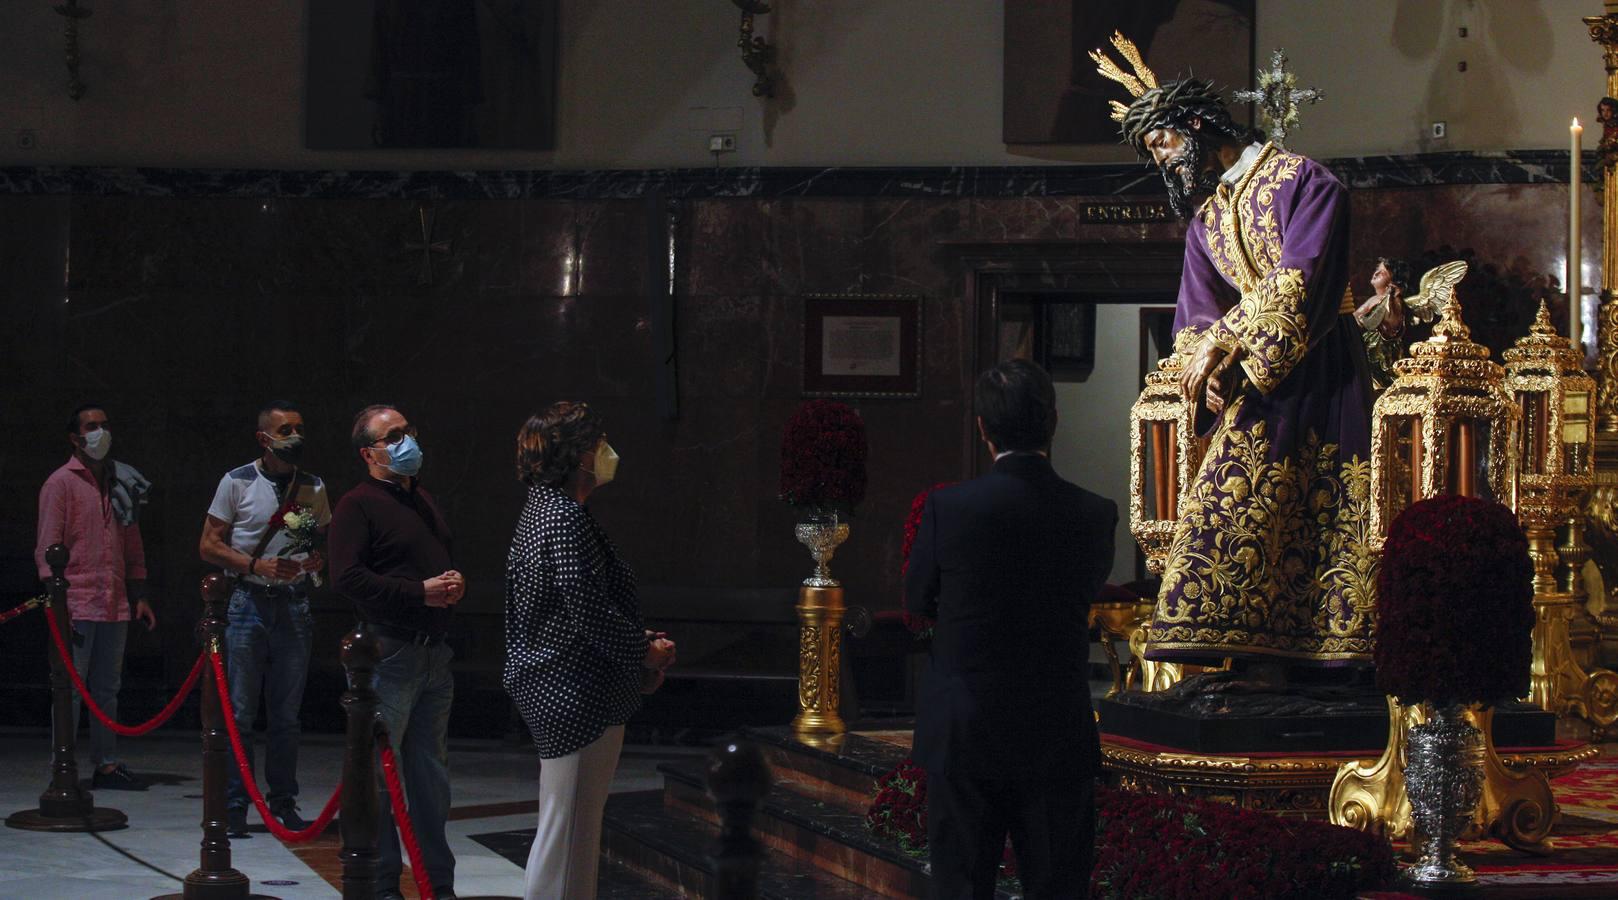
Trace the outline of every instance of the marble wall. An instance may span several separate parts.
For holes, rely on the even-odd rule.
[[[583,398],[600,408],[623,461],[618,479],[591,502],[643,582],[647,616],[658,622],[688,622],[698,651],[735,667],[791,672],[791,600],[810,558],[790,537],[794,512],[776,499],[780,427],[800,399],[803,294],[815,292],[919,293],[925,300],[920,398],[856,401],[871,437],[870,492],[834,565],[853,602],[878,610],[897,607],[900,527],[916,489],[970,473],[977,450],[967,429],[975,327],[961,245],[1176,242],[1179,225],[1084,225],[1079,211],[1087,198],[1156,197],[1157,179],[1134,167],[1111,170],[830,171],[818,176],[756,170],[720,184],[701,173],[598,173],[592,181],[509,176],[4,170],[0,183],[0,293],[9,323],[0,357],[0,601],[7,606],[36,590],[31,557],[37,487],[69,450],[62,432],[68,411],[89,397],[107,405],[116,437],[115,455],[141,468],[157,487],[142,523],[163,627],[131,642],[131,673],[175,685],[188,668],[201,565],[194,550],[204,512],[221,473],[255,455],[253,413],[269,397],[301,403],[314,439],[308,464],[340,494],[363,474],[347,439],[353,412],[369,402],[395,402],[422,429],[425,483],[441,497],[469,583],[461,668],[481,685],[497,685],[505,550],[523,493],[512,472],[513,437],[524,416],[556,398]],[[1375,254],[1411,255],[1446,244],[1536,271],[1554,271],[1565,235],[1564,190],[1536,172],[1461,184],[1378,181],[1361,165],[1354,194],[1354,278],[1363,284]],[[647,250],[664,232],[668,210],[675,214],[675,335],[679,416],[659,416],[652,298],[664,283]],[[0,675],[38,685],[43,659],[17,626],[0,630]],[[328,591],[316,600],[322,613],[317,665],[334,667],[337,637],[350,622],[345,605]],[[1594,201],[1585,259],[1600,260]],[[431,250],[422,251],[421,209],[432,212]],[[425,252],[432,283],[419,283]]]

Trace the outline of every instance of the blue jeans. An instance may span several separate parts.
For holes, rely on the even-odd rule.
[[[118,716],[118,700],[129,622],[96,622],[74,620],[72,624],[71,642],[74,666],[88,689],[91,697],[108,717],[116,721]],[[89,722],[92,765],[99,767],[117,763],[115,733],[104,726],[92,715]],[[81,701],[76,690],[73,696],[72,719],[76,733]]]
[[[311,654],[312,626],[307,597],[285,592],[271,595],[240,582],[231,595],[225,632],[230,696],[249,765],[254,764],[253,725],[262,692],[268,715],[265,776],[269,789],[267,798],[271,805],[295,798],[299,790],[296,777],[297,757],[301,730],[299,716]],[[231,764],[227,785],[227,806],[244,810],[251,802],[236,765]]]
[[[446,644],[427,646],[384,640],[385,657],[376,668],[374,685],[379,697],[379,713],[387,728],[407,798],[408,810],[433,887],[453,888],[455,860],[446,840],[445,828],[450,808],[450,786],[447,753],[447,731],[455,684],[450,670],[453,652]],[[379,762],[380,809],[376,892],[397,890],[402,868],[400,844]]]

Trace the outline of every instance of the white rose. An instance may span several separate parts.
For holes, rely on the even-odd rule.
[[[296,528],[299,523],[299,518],[296,513],[288,512],[284,517],[284,522],[287,528]]]

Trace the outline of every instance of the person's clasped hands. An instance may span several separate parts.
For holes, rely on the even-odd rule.
[[[676,644],[668,638],[666,633],[646,630],[645,634],[648,641],[648,648],[642,663],[642,672],[641,693],[648,694],[655,692],[662,684],[666,676],[666,670],[676,662]]]
[[[465,583],[464,576],[456,570],[448,570],[440,575],[423,581],[425,606],[440,608],[454,606],[465,595]]]

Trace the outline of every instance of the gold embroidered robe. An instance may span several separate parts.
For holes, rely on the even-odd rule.
[[[1212,663],[1224,657],[1268,658],[1314,664],[1368,663],[1372,649],[1375,563],[1369,540],[1370,377],[1352,308],[1342,308],[1347,277],[1348,203],[1345,187],[1323,165],[1267,144],[1234,186],[1223,185],[1190,223],[1175,329],[1191,329],[1228,350],[1242,350],[1240,388],[1221,416],[1209,425],[1207,454],[1182,506],[1147,642],[1148,659]]]

